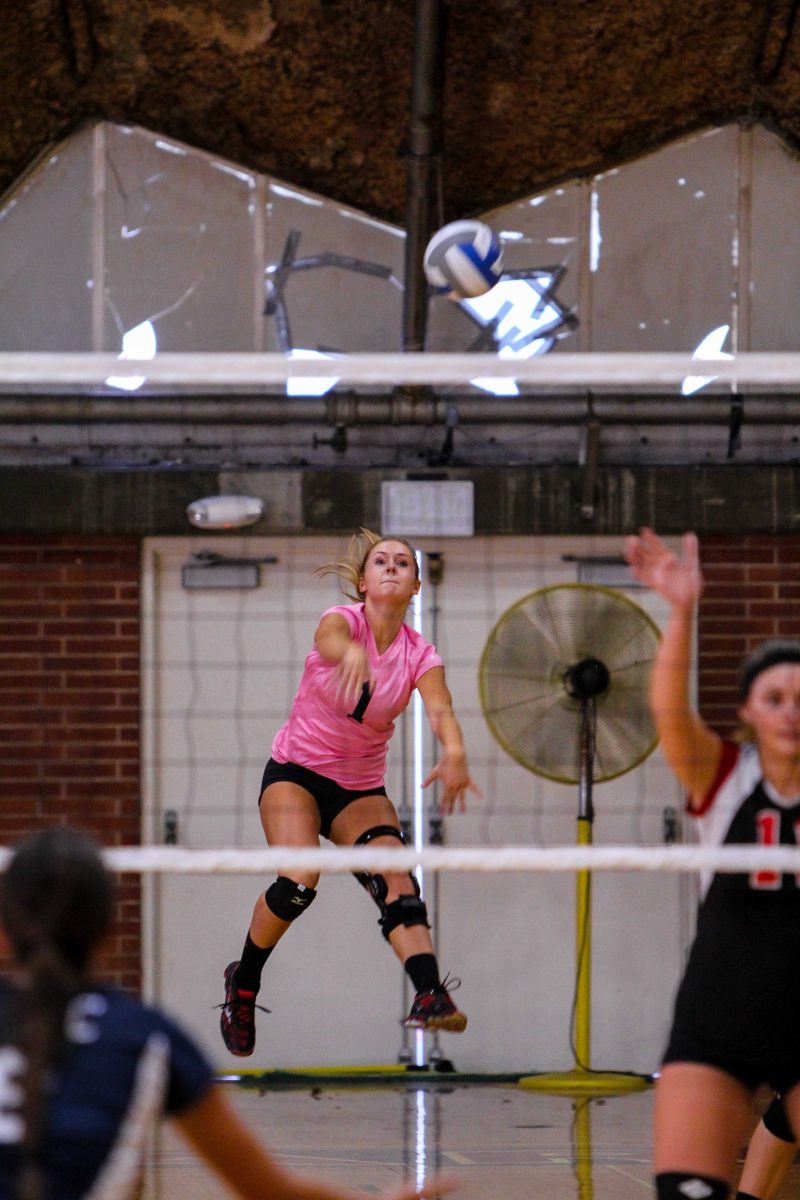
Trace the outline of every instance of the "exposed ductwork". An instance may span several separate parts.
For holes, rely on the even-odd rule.
[[[424,250],[433,228],[441,202],[441,105],[444,53],[444,10],[442,0],[416,0],[414,49],[412,75],[406,197],[406,229],[402,348],[406,351],[421,351],[425,349],[427,318],[427,287],[422,267]]]

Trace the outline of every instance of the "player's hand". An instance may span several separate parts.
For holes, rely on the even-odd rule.
[[[346,705],[355,704],[359,698],[363,684],[367,682],[372,683],[368,658],[366,650],[356,642],[349,641],[344,653],[335,668],[337,688],[337,695],[343,700]]]
[[[386,1197],[385,1200],[437,1200],[455,1190],[460,1182],[456,1176],[442,1174],[431,1177],[418,1187],[407,1187],[393,1193]]]
[[[441,789],[439,799],[440,807],[445,815],[457,810],[464,812],[466,807],[466,792],[471,791],[480,798],[481,793],[469,774],[465,754],[461,751],[445,751],[441,758],[423,781],[423,788],[438,779]]]
[[[627,537],[624,548],[624,555],[636,580],[660,594],[674,607],[691,608],[698,602],[703,589],[703,579],[699,563],[698,537],[693,533],[683,534],[680,557],[667,547],[660,537],[651,529],[643,528],[637,537]]]

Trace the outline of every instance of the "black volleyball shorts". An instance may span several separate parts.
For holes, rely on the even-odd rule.
[[[385,786],[375,786],[365,789],[347,789],[330,779],[311,770],[291,762],[282,763],[270,758],[264,770],[259,797],[259,806],[265,788],[274,783],[284,781],[292,782],[301,786],[313,796],[320,813],[321,823],[320,832],[323,837],[330,838],[331,825],[337,815],[355,800],[364,796],[378,795],[387,796]]]

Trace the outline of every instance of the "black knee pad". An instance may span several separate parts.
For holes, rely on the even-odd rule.
[[[764,1113],[762,1119],[765,1127],[777,1139],[790,1143],[796,1142],[795,1136],[788,1121],[781,1095],[776,1095]]]
[[[354,876],[363,887],[370,893],[377,904],[381,907],[389,891],[383,875],[366,872],[354,872]],[[367,830],[356,839],[354,846],[365,845],[378,837],[392,836],[405,845],[405,839],[401,831],[393,826],[383,825],[372,827]]]
[[[723,1180],[695,1173],[674,1172],[656,1174],[655,1181],[658,1200],[726,1200],[730,1190],[729,1185]]]
[[[286,921],[292,921],[302,914],[313,901],[317,894],[316,890],[298,883],[286,876],[279,876],[265,892],[265,902],[272,913],[280,919]]]
[[[414,879],[417,889],[417,895],[403,895],[388,904],[384,904],[382,908],[382,915],[379,921],[384,937],[388,940],[391,932],[399,926],[424,926],[429,928],[427,909],[418,892],[418,885]]]
[[[388,886],[383,875],[369,872],[356,872],[355,877],[370,894],[378,906],[381,913],[379,924],[386,939],[397,926],[428,925],[426,907],[420,896],[420,889],[416,877],[409,871],[409,876],[414,888],[414,895],[404,895],[387,905]],[[377,837],[392,836],[405,845],[405,838],[401,831],[393,826],[384,825],[372,827],[361,834],[354,845],[366,845]]]

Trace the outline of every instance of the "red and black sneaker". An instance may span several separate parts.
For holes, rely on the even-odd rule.
[[[221,1007],[220,1025],[222,1037],[228,1051],[233,1055],[246,1056],[252,1054],[255,1044],[255,1007],[265,1012],[270,1011],[255,1002],[256,992],[237,988],[234,981],[234,976],[239,963],[236,961],[229,964],[224,973],[225,989],[225,1000]]]
[[[448,985],[454,990],[460,986],[460,980],[445,980],[435,988],[417,993],[408,1016],[403,1023],[407,1027],[433,1031],[463,1032],[467,1025],[467,1016],[456,1007],[447,990]]]

